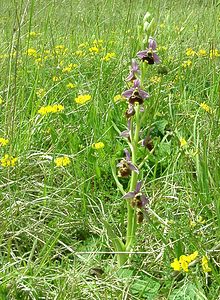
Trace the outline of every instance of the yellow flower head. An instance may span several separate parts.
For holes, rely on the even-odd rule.
[[[185,68],[190,67],[192,65],[192,61],[191,60],[187,60],[182,63],[182,67]]]
[[[182,137],[179,139],[180,143],[180,147],[184,147],[187,146],[187,141],[183,138]]]
[[[175,271],[181,271],[181,267],[180,263],[176,257],[174,260],[170,265],[174,270]]]
[[[182,268],[184,272],[188,272],[189,271],[188,266],[189,266],[189,262],[183,259],[180,260],[181,268]]]
[[[99,53],[99,48],[95,46],[91,47],[89,49],[90,54],[91,53],[97,53],[95,54]]]
[[[77,50],[76,52],[75,50],[75,55],[80,56],[78,57],[82,57],[85,56],[85,52],[84,52],[81,50]]]
[[[212,271],[210,267],[208,265],[208,260],[207,256],[203,256],[202,259],[202,266],[203,270],[205,273],[210,272]]]
[[[111,59],[116,57],[116,53],[113,52],[109,53],[108,53],[101,59],[106,62],[110,60]]]
[[[60,112],[64,110],[64,106],[60,104],[53,104],[55,105],[50,105],[41,107],[38,111],[39,114],[43,115],[47,115],[47,114]]]
[[[96,142],[98,143],[93,143],[92,146],[92,148],[96,150],[103,149],[105,145],[104,144],[103,142]]]
[[[203,57],[207,55],[207,51],[204,49],[200,49],[197,53],[197,54],[199,57]]]
[[[53,76],[52,78],[53,82],[57,82],[61,80],[61,78],[57,76]]]
[[[27,51],[27,55],[30,56],[36,57],[37,55],[37,50],[33,48],[29,48]]]
[[[89,101],[91,100],[91,95],[87,94],[83,95],[79,95],[79,96],[75,98],[75,102],[78,104],[84,104]]]
[[[161,77],[159,76],[154,76],[150,78],[150,82],[153,84],[157,84],[161,82]]]
[[[187,48],[186,51],[186,56],[195,56],[196,52],[191,48]]]
[[[202,103],[200,103],[200,107],[204,110],[209,113],[211,113],[211,108],[204,102]]]
[[[212,51],[211,49],[209,55],[211,59],[216,58],[214,57],[219,57],[220,56],[220,52],[216,49],[212,49]]]
[[[0,160],[0,165],[3,167],[13,167],[15,166],[18,159],[17,157],[10,156],[9,154],[5,154],[4,157],[3,156]]]
[[[124,99],[123,98],[120,94],[116,94],[118,95],[115,95],[113,99],[115,101],[113,102],[117,102]]]
[[[55,48],[55,52],[58,54],[63,54],[67,52],[68,51],[68,47],[67,49],[64,45],[56,45]]]
[[[72,89],[76,87],[76,85],[70,82],[67,84],[66,83],[66,87],[70,89]]]
[[[65,156],[61,157],[59,157],[54,160],[55,163],[57,167],[63,167],[68,166],[71,162],[69,157]]]
[[[1,146],[5,146],[10,142],[8,141],[10,140],[6,139],[0,137],[0,148]]]
[[[33,31],[29,33],[29,36],[32,38],[34,38],[39,34]]]
[[[195,260],[198,255],[198,251],[195,251],[195,252],[189,255],[181,255],[179,259],[179,261],[176,257],[174,260],[171,264],[171,266],[175,271],[179,271],[183,270],[184,272],[188,272],[189,270],[189,263],[190,263],[194,260]]]
[[[190,256],[189,254],[190,262],[191,262],[195,260],[198,255],[198,251],[193,252]]]

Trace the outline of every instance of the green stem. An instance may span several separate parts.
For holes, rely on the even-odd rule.
[[[135,241],[135,234],[137,226],[136,211],[134,208],[132,208],[129,201],[127,201],[127,207],[128,217],[126,241],[126,250],[129,251],[134,243]],[[134,135],[132,135],[131,146],[132,144],[132,162],[135,166],[136,165],[137,155],[137,148],[139,139],[140,125],[140,108],[139,104],[135,107],[136,111],[136,115],[135,113],[136,119],[136,124],[135,128]],[[131,177],[130,187],[130,191],[134,191],[136,187],[138,178],[138,174],[137,173],[133,171]]]

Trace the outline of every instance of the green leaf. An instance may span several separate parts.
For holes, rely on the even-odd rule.
[[[124,278],[128,279],[132,277],[134,272],[134,270],[126,268],[120,268],[117,273],[118,277],[120,278]]]
[[[156,120],[155,127],[163,136],[165,133],[165,129],[168,124],[168,121],[166,119],[162,119],[157,121]]]
[[[181,288],[177,289],[174,290],[171,294],[169,298],[169,300],[207,300],[206,296],[204,294],[203,290],[198,289],[194,284],[190,283],[183,285]]]
[[[158,294],[158,292],[160,287],[160,283],[156,281],[151,278],[146,276],[142,276],[142,279],[138,279],[134,281],[130,288],[132,294],[139,297],[139,298],[142,297],[142,299],[146,299],[151,300],[155,299],[155,298]]]

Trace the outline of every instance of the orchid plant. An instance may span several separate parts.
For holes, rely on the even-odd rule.
[[[124,149],[125,157],[117,164],[118,170],[117,175],[115,170],[114,161],[112,164],[113,175],[117,185],[122,194],[122,198],[126,200],[127,212],[127,225],[125,242],[121,238],[117,236],[109,224],[105,221],[108,234],[116,251],[119,267],[127,262],[133,246],[135,245],[136,233],[138,225],[142,223],[148,209],[149,199],[142,191],[141,169],[144,160],[138,165],[140,159],[137,154],[138,152],[138,147],[145,146],[148,142],[146,139],[141,141],[140,136],[142,121],[141,114],[144,110],[145,103],[150,96],[147,92],[142,89],[144,75],[142,66],[142,73],[136,60],[132,59],[130,72],[125,81],[131,83],[132,87],[122,93],[122,97],[126,98],[127,108],[125,112],[125,116],[128,124],[127,129],[120,134],[126,141],[129,149]],[[148,46],[146,50],[140,51],[137,53],[137,57],[142,61],[142,64],[149,65],[160,63],[160,59],[156,52],[156,42],[151,36],[148,41]],[[120,181],[120,177],[129,177],[130,179],[128,183],[128,190],[126,193]]]

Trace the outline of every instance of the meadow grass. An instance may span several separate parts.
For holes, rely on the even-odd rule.
[[[182,1],[167,0],[141,1],[68,0],[60,1],[5,1],[1,0],[0,17],[0,137],[10,141],[4,146],[0,139],[0,206],[1,225],[0,230],[0,299],[148,299],[218,299],[220,280],[219,274],[220,178],[219,147],[220,141],[219,117],[220,93],[219,80],[220,66],[219,29],[220,21],[220,2],[208,0]],[[125,216],[126,200],[122,199],[112,175],[111,160],[118,162],[123,156],[125,145],[118,132],[125,130],[127,125],[124,116],[126,105],[125,100],[114,101],[114,97],[127,89],[125,79],[128,74],[131,60],[144,46],[139,34],[143,18],[148,10],[155,19],[155,31],[153,35],[157,42],[162,64],[149,69],[144,88],[152,95],[146,103],[146,122],[143,133],[150,131],[156,150],[151,154],[145,149],[138,150],[144,155],[148,155],[142,170],[144,190],[150,199],[148,216],[138,228],[137,241],[129,264],[121,268],[117,266],[111,242],[106,233],[103,220],[107,220],[121,238],[125,236]],[[182,255],[189,255],[197,250],[199,255],[187,272],[175,272],[170,264]],[[59,112],[40,114],[38,109],[47,107],[56,110],[53,105],[62,105],[64,109]],[[11,167],[4,166],[3,159],[7,154],[17,159]],[[80,95],[90,95],[91,99],[84,104],[76,104],[75,99]],[[202,256],[207,256],[210,272],[204,272],[201,264]],[[56,158],[68,157],[67,166],[57,167]],[[96,142],[104,142],[104,148],[93,149]],[[119,179],[126,189],[127,179]]]

